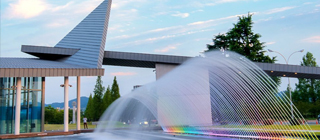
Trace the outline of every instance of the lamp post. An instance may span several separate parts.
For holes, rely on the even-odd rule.
[[[292,119],[294,119],[293,108],[292,97],[290,83],[290,79],[288,76],[288,80],[289,90],[290,100],[291,114]],[[295,53],[302,52],[304,51],[304,49],[297,51],[293,52],[288,58],[287,60],[284,56],[285,55],[283,55],[280,53],[279,52],[268,49],[269,52],[273,52],[277,53],[283,57],[287,65],[288,65],[289,60],[291,56]]]

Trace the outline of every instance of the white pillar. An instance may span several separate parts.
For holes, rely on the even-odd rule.
[[[78,76],[77,79],[77,130],[80,130],[80,110],[81,112],[80,103],[81,105],[80,100],[80,76]]]
[[[15,133],[13,134],[18,135],[20,134],[20,120],[21,104],[20,106],[21,102],[21,77],[17,77],[17,86],[16,97],[16,101],[15,106],[16,104],[15,111]]]
[[[69,81],[68,77],[65,77],[64,80],[64,132],[68,132],[68,118],[69,114],[68,103],[68,95]]]
[[[42,77],[42,86],[41,93],[42,91],[41,95],[42,93],[41,98],[41,132],[44,132],[44,127],[45,117],[45,113],[44,115],[45,111],[45,77]]]

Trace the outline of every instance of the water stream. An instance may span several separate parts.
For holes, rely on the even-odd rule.
[[[144,131],[151,130],[162,130],[163,132],[177,134],[195,134],[226,137],[262,139],[317,139],[317,138],[299,112],[293,105],[291,110],[290,101],[286,95],[278,90],[277,84],[261,69],[245,57],[233,52],[225,52],[215,51],[206,53],[205,57],[196,57],[187,61],[164,76],[155,82],[145,85],[118,99],[108,108],[100,119],[98,127],[95,132],[100,133],[112,130]]]

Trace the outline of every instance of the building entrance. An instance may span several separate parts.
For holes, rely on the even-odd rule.
[[[20,107],[21,105],[20,118],[20,133],[40,132],[41,130],[41,77],[26,77],[21,79],[21,83],[22,87],[21,94],[21,102]],[[12,77],[6,78],[0,78],[0,134],[13,134],[14,132],[15,109],[16,87],[15,88],[16,82],[16,78]]]

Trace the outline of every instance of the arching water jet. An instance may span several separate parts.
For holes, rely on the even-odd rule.
[[[248,59],[236,53],[230,52],[216,52],[208,52],[205,57],[197,57],[189,60],[167,74],[157,81],[143,86],[124,96],[119,99],[110,106],[101,118],[96,132],[108,131],[114,129],[145,130],[160,128],[165,132],[176,133],[200,134],[207,135],[244,138],[267,139],[318,139],[312,131],[297,109],[294,106],[293,117],[291,114],[290,102],[287,96],[279,91],[273,80],[262,70]]]

